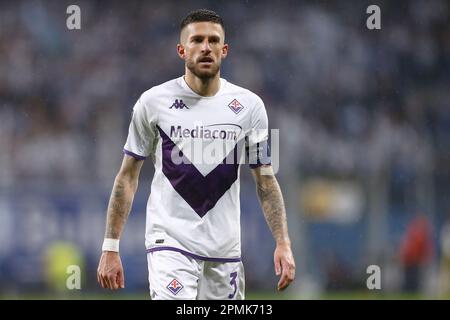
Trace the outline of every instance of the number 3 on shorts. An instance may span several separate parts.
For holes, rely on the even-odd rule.
[[[228,295],[228,296],[229,299],[233,299],[237,291],[237,285],[236,280],[237,276],[237,272],[234,272],[230,274],[231,281],[230,282],[230,286],[231,284],[234,288],[234,292]]]

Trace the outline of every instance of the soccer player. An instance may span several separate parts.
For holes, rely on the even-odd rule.
[[[145,245],[147,249],[150,291],[151,299],[244,299],[244,269],[241,260],[239,182],[240,162],[234,161],[238,142],[244,140],[250,159],[257,158],[250,167],[256,183],[258,196],[267,222],[276,242],[274,257],[275,273],[280,276],[277,290],[284,290],[295,278],[295,264],[291,248],[282,194],[267,156],[268,120],[263,101],[254,93],[231,83],[220,77],[221,62],[227,55],[229,46],[224,43],[225,31],[222,19],[215,12],[202,9],[191,12],[181,23],[180,42],[177,46],[178,55],[185,61],[185,75],[154,87],[143,93],[135,104],[124,151],[123,162],[115,180],[108,207],[105,237],[98,269],[98,281],[104,288],[115,289],[124,288],[124,274],[119,252],[119,239],[127,219],[138,184],[138,177],[145,158],[151,157],[155,168],[147,209]],[[220,156],[215,156],[207,152],[211,148],[226,151]],[[209,158],[198,161],[199,147]]]

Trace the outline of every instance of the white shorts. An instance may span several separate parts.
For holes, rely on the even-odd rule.
[[[149,275],[150,294],[152,300],[172,300],[176,299],[183,300],[242,300],[246,297],[244,293],[245,287],[244,267],[241,261],[235,262],[222,262],[208,261],[202,258],[198,259],[191,256],[178,252],[166,250],[147,252]]]

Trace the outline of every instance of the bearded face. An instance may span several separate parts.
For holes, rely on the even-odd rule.
[[[228,45],[224,44],[224,32],[221,26],[218,24],[210,22],[198,22],[187,25],[183,30],[181,36],[181,44],[178,45],[178,50],[179,54],[185,61],[187,69],[200,79],[206,79],[215,77],[220,69],[222,59],[226,57],[228,48]]]
[[[206,79],[215,77],[218,72],[220,71],[221,61],[220,56],[218,59],[213,58],[211,54],[207,54],[205,55],[201,55],[195,58],[195,57],[186,60],[186,65],[189,70],[196,76],[201,79]]]

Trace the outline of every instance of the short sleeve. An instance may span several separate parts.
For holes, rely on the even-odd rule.
[[[130,122],[128,135],[123,151],[126,154],[132,156],[138,160],[143,160],[150,155],[152,151],[151,151],[155,138],[154,130],[152,130],[152,120],[149,116],[144,104],[141,96],[134,106],[132,116],[131,122]]]
[[[252,114],[251,123],[251,128],[247,137],[247,145],[248,159],[250,167],[254,169],[262,165],[271,164],[270,151],[268,137],[269,139],[269,134],[268,119],[265,107],[263,102],[258,96],[257,103],[255,106]]]

